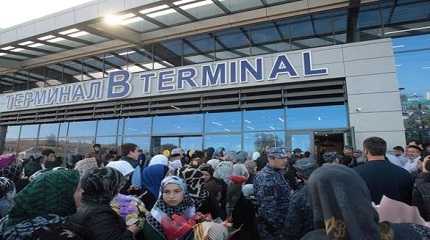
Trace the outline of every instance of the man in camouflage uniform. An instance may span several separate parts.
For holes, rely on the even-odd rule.
[[[260,234],[260,238],[266,240],[279,240],[284,239],[283,232],[284,223],[286,219],[288,210],[289,202],[290,188],[283,174],[287,163],[287,150],[284,148],[272,148],[267,151],[268,163],[256,176],[254,186],[258,208],[257,210],[258,216],[258,229]]]

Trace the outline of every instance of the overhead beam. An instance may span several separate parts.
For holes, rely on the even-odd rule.
[[[347,25],[347,43],[356,42],[360,41],[360,35],[358,27],[358,20],[360,9],[361,0],[350,0],[349,7],[348,5]]]

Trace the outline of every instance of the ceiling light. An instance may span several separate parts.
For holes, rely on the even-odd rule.
[[[34,42],[31,41],[28,41],[20,43],[17,45],[24,46],[34,43]]]
[[[66,35],[77,32],[80,30],[78,29],[75,28],[67,30],[60,32],[59,33],[59,34],[64,35]]]
[[[6,53],[0,53],[0,56],[4,56],[8,54]]]
[[[114,15],[108,15],[104,18],[104,22],[109,25],[119,25],[121,23],[122,19],[121,20],[120,16]]]
[[[427,26],[423,27],[413,28],[402,30],[392,31],[384,33],[387,35],[398,33],[413,31],[420,30],[429,29],[430,27],[430,26]]]
[[[89,35],[89,33],[85,31],[79,31],[81,32],[77,32],[69,35],[70,37],[74,37],[75,38],[87,35]]]
[[[53,43],[59,42],[65,40],[64,38],[58,37],[53,39],[48,40],[48,42]]]
[[[119,15],[114,15],[112,14],[108,15],[104,18],[104,22],[110,25],[117,25],[122,24],[122,22],[126,19],[130,18],[135,17],[135,14],[131,13],[127,13],[129,14]]]
[[[177,110],[181,110],[182,109],[173,105],[170,106],[170,107]]]
[[[54,38],[56,36],[50,35],[49,35],[39,38],[38,39],[43,41]]]
[[[204,0],[206,1],[202,1],[194,3],[193,3],[179,7],[184,10],[185,10],[199,7],[212,4],[214,3],[210,0]]]
[[[157,11],[168,8],[170,6],[163,4],[165,5],[161,5],[156,7],[145,9],[140,11],[140,13],[145,14]]]
[[[12,46],[8,46],[0,49],[5,50],[10,50],[16,48]]]
[[[166,15],[177,12],[173,9],[169,9],[165,10],[153,13],[146,15],[152,18],[154,18]]]
[[[122,55],[120,56],[131,54],[136,52],[134,51],[128,51],[120,53],[117,55]]]
[[[34,47],[34,48],[42,46],[45,46],[45,44],[40,43],[36,43],[28,46],[30,47]]]

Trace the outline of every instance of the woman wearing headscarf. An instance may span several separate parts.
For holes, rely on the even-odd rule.
[[[81,202],[75,214],[69,218],[70,222],[79,225],[88,227],[86,229],[87,233],[85,238],[95,240],[132,240],[139,230],[135,224],[127,227],[123,219],[112,209],[110,204],[112,200],[118,193],[125,181],[123,176],[118,170],[107,167],[103,168],[90,170],[81,180],[80,186],[82,194]]]
[[[190,220],[194,219],[196,212],[194,202],[187,192],[187,185],[182,179],[176,176],[169,176],[164,179],[161,184],[160,195],[156,203],[149,214],[147,214],[146,221],[144,228],[144,237],[148,240],[178,240],[193,239],[193,224]]]
[[[177,170],[177,176],[185,180],[185,182],[187,185],[188,193],[192,198],[194,200],[197,211],[202,212],[200,213],[206,214],[210,213],[213,216],[218,216],[220,210],[217,203],[215,198],[211,197],[206,187],[205,183],[205,179],[203,174],[201,170],[196,168],[190,167],[184,167]]]
[[[406,240],[404,239],[412,240],[429,239],[429,229],[423,226],[411,224],[393,224],[386,222],[379,222],[378,214],[371,204],[371,198],[370,193],[364,181],[354,170],[342,165],[324,165],[315,171],[311,176],[309,182],[309,186],[312,202],[314,218],[314,226],[321,229],[310,232],[301,239],[304,240],[318,240],[322,239],[339,240],[361,240],[365,239],[374,240]]]
[[[14,205],[14,199],[16,195],[16,193],[15,184],[9,179],[4,177],[0,177],[0,218],[1,218],[5,217],[10,210],[11,210]]]
[[[61,229],[57,226],[65,223],[65,217],[75,213],[76,207],[79,203],[79,191],[77,191],[79,182],[79,175],[77,171],[71,170],[59,170],[55,171],[49,171],[41,175],[28,185],[20,192],[15,196],[15,205],[7,216],[1,220],[0,227],[0,233],[3,240],[38,239],[39,236],[51,231],[50,226],[58,224],[55,228],[60,233],[66,231],[70,233],[65,239],[76,239],[76,234],[69,230]]]
[[[151,160],[148,166],[141,171],[141,177],[139,177],[140,173],[140,169],[137,173],[136,170],[133,175],[132,185],[139,188],[141,193],[141,198],[145,205],[148,210],[152,209],[153,206],[157,200],[159,195],[161,181],[165,178],[169,171],[168,164],[168,160],[166,156],[160,155],[155,155]]]
[[[18,192],[22,190],[28,183],[28,179],[24,179],[22,178],[23,174],[23,168],[22,164],[13,164],[6,167],[0,169],[0,177],[5,177],[9,179],[14,182],[16,188],[16,192]]]
[[[206,188],[209,193],[209,197],[216,207],[217,205],[217,210],[212,212],[211,214],[214,219],[218,218],[225,219],[226,217],[225,209],[226,203],[227,185],[221,180],[213,177],[214,171],[212,167],[208,164],[203,164],[198,168],[202,173]]]

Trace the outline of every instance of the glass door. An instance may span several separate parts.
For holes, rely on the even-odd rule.
[[[304,152],[308,151],[312,153],[314,148],[313,141],[313,136],[312,132],[308,131],[287,131],[287,148],[291,150],[291,151],[298,148],[302,150],[302,152]]]

